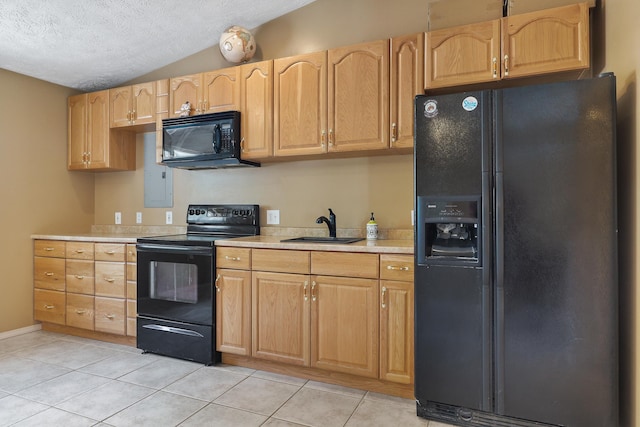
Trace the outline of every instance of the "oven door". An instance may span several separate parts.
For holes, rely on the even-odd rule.
[[[214,311],[213,275],[214,253],[214,247],[185,245],[137,243],[137,306],[138,314],[158,318],[204,325],[213,325]]]

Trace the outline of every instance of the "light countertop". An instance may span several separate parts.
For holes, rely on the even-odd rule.
[[[312,250],[343,252],[360,252],[379,253],[410,254],[414,254],[414,244],[413,240],[406,239],[400,240],[364,240],[347,244],[336,244],[285,242],[280,241],[294,236],[251,236],[220,240],[215,241],[216,246],[237,247],[268,249]]]
[[[31,239],[52,240],[79,241],[107,243],[131,243],[135,244],[138,237],[143,237],[146,235],[134,234],[110,233],[100,233],[92,232],[90,233],[81,233],[59,234],[35,234],[31,235]]]

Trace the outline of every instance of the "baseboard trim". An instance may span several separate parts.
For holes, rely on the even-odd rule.
[[[42,328],[42,324],[37,324],[25,327],[0,333],[0,340],[29,333],[41,330]]]

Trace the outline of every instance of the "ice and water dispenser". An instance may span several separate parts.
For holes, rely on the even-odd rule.
[[[442,264],[480,265],[480,255],[479,250],[481,241],[480,204],[480,198],[458,198],[418,197],[417,240],[417,260],[419,265]]]

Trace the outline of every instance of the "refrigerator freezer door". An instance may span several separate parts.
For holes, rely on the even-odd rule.
[[[615,106],[615,81],[612,76],[598,79],[507,89],[497,93],[499,128],[496,163],[498,188],[503,184],[503,194],[496,195],[505,210],[497,213],[498,250],[504,252],[504,260],[497,259],[498,278],[496,316],[499,322],[496,329],[496,414],[562,425],[588,427],[617,425],[617,367],[617,280],[614,116]]]

